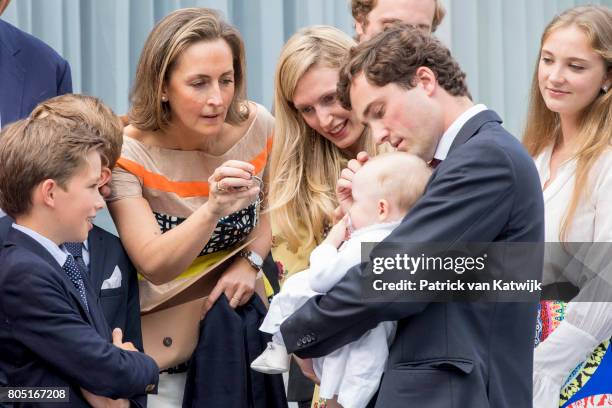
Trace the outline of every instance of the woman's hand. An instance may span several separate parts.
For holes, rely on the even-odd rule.
[[[336,185],[336,195],[341,211],[336,210],[334,216],[340,218],[346,214],[350,208],[353,202],[352,193],[352,181],[355,173],[370,159],[366,152],[360,152],[355,159],[349,160],[347,167],[342,170],[340,177]]]
[[[204,303],[202,313],[202,320],[222,294],[228,299],[230,307],[235,308],[240,305],[244,305],[251,297],[254,292],[257,273],[245,258],[237,257],[227,270],[223,274]]]
[[[235,160],[229,160],[224,163],[214,171],[208,180],[210,187],[208,200],[206,204],[211,214],[218,218],[223,217],[246,207],[254,202],[260,191],[259,183],[251,178],[255,170],[253,165],[246,162]]]

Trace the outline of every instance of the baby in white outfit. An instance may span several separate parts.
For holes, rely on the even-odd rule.
[[[361,242],[380,242],[396,227],[414,204],[422,195],[432,172],[425,162],[415,156],[405,153],[396,152],[377,156],[369,160],[355,173],[352,183],[352,203],[347,215],[331,229],[326,238],[310,255],[310,268],[291,276],[285,281],[281,291],[274,297],[260,330],[273,335],[267,349],[250,365],[254,370],[270,374],[275,374],[288,371],[289,359],[280,331],[281,323],[313,296],[329,291],[346,273],[350,268],[361,263]],[[388,347],[394,335],[395,322],[383,322],[360,338],[326,356],[312,360],[315,372],[321,380],[319,397],[329,399],[336,397],[344,408],[357,408],[366,406],[378,387],[388,355]]]

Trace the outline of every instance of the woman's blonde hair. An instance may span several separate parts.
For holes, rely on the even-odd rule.
[[[574,190],[561,226],[559,241],[566,241],[569,226],[579,203],[587,193],[586,188],[590,169],[602,153],[612,145],[612,92],[601,92],[584,110],[580,118],[578,139],[581,144],[575,156],[577,164]],[[572,26],[579,28],[586,35],[593,50],[602,57],[607,74],[612,75],[612,9],[600,6],[581,6],[567,10],[554,18],[547,26],[542,36],[540,49],[550,34],[557,29]],[[547,146],[554,145],[562,138],[559,115],[548,109],[539,90],[538,77],[538,68],[541,55],[538,56],[532,84],[528,117],[523,142],[529,153],[534,157],[541,153]]]
[[[153,28],[144,45],[137,68],[135,83],[131,93],[131,108],[129,112],[129,123],[142,130],[156,130],[165,128],[170,122],[171,110],[169,104],[161,100],[164,85],[169,80],[175,65],[181,55],[188,47],[197,42],[223,39],[231,49],[233,61],[235,92],[227,113],[225,121],[231,124],[239,124],[249,117],[248,105],[246,101],[245,82],[246,71],[244,43],[238,30],[223,20],[215,10],[204,8],[186,8],[174,11],[164,18]]]
[[[301,30],[292,36],[282,49],[275,75],[274,105],[275,109],[275,137],[271,155],[271,180],[274,180],[269,192],[270,209],[276,234],[287,241],[290,249],[295,250],[300,246],[308,247],[321,240],[325,230],[332,220],[333,212],[337,205],[335,193],[335,186],[343,167],[350,158],[332,143],[307,125],[292,102],[297,84],[304,74],[315,65],[339,70],[344,59],[350,48],[357,44],[348,35],[335,28],[327,26],[313,26]],[[368,132],[364,131],[359,141],[361,149],[372,155],[376,153],[376,147]]]

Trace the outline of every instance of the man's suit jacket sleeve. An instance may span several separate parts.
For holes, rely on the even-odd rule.
[[[24,260],[15,264],[5,283],[3,303],[6,307],[7,314],[12,315],[12,332],[16,339],[71,382],[84,388],[95,394],[113,398],[129,398],[150,392],[150,384],[156,385],[158,381],[158,368],[154,360],[144,354],[122,350],[100,336],[92,326],[85,322],[68,298],[70,295],[54,275],[54,270],[46,264],[29,262]],[[85,367],[92,368],[85,372]]]
[[[432,242],[491,242],[496,238],[509,219],[517,178],[514,163],[502,147],[487,140],[472,140],[458,147],[452,154],[452,158],[442,163],[430,181],[425,193],[402,222],[383,242],[421,243]],[[302,357],[316,357],[323,356],[355,340],[382,321],[394,321],[419,313],[427,307],[427,303],[411,302],[362,302],[362,276],[367,268],[364,263],[349,270],[345,277],[327,294],[312,298],[281,325],[281,332],[288,351]],[[376,248],[369,257],[375,256]]]

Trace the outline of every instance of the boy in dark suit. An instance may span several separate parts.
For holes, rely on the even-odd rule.
[[[74,253],[75,259],[86,270],[94,291],[100,298],[105,317],[111,329],[120,328],[123,332],[125,341],[133,343],[138,350],[143,351],[141,332],[139,298],[136,272],[119,239],[115,236],[94,225],[87,239],[81,246],[70,245],[69,249],[80,253]],[[98,99],[91,96],[68,94],[50,99],[37,105],[31,114],[32,119],[44,117],[55,122],[71,127],[84,124],[94,129],[103,137],[109,142],[102,155],[103,163],[103,183],[107,183],[110,178],[110,173],[121,152],[123,125],[116,115]],[[13,221],[9,216],[0,217],[0,246],[4,240]],[[141,402],[146,404],[146,399]]]
[[[105,317],[111,329],[120,328],[124,334],[124,340],[132,343],[142,352],[142,343],[138,286],[136,272],[119,239],[114,235],[94,225],[86,241],[68,247],[77,261],[87,272],[95,292],[100,298]],[[119,118],[104,104],[98,99],[91,96],[68,94],[53,98],[39,104],[31,114],[32,118],[44,117],[71,127],[81,122],[92,128],[108,141],[107,146],[102,153],[102,176],[101,185],[106,185],[110,179],[111,170],[120,156],[123,138],[123,126]],[[0,227],[0,244],[3,239],[1,225]]]
[[[87,237],[96,213],[104,204],[99,192],[104,155],[110,148],[109,140],[93,127],[80,123],[69,126],[46,115],[17,122],[5,129],[0,137],[0,205],[16,222],[10,227],[0,255],[0,344],[0,370],[4,375],[7,387],[69,387],[70,406],[108,405],[129,406],[129,400],[138,403],[136,399],[155,390],[158,379],[158,368],[151,358],[137,351],[131,343],[122,343],[121,330],[115,330],[112,336],[97,295],[93,290],[88,276],[63,244],[71,242],[83,242]]]

